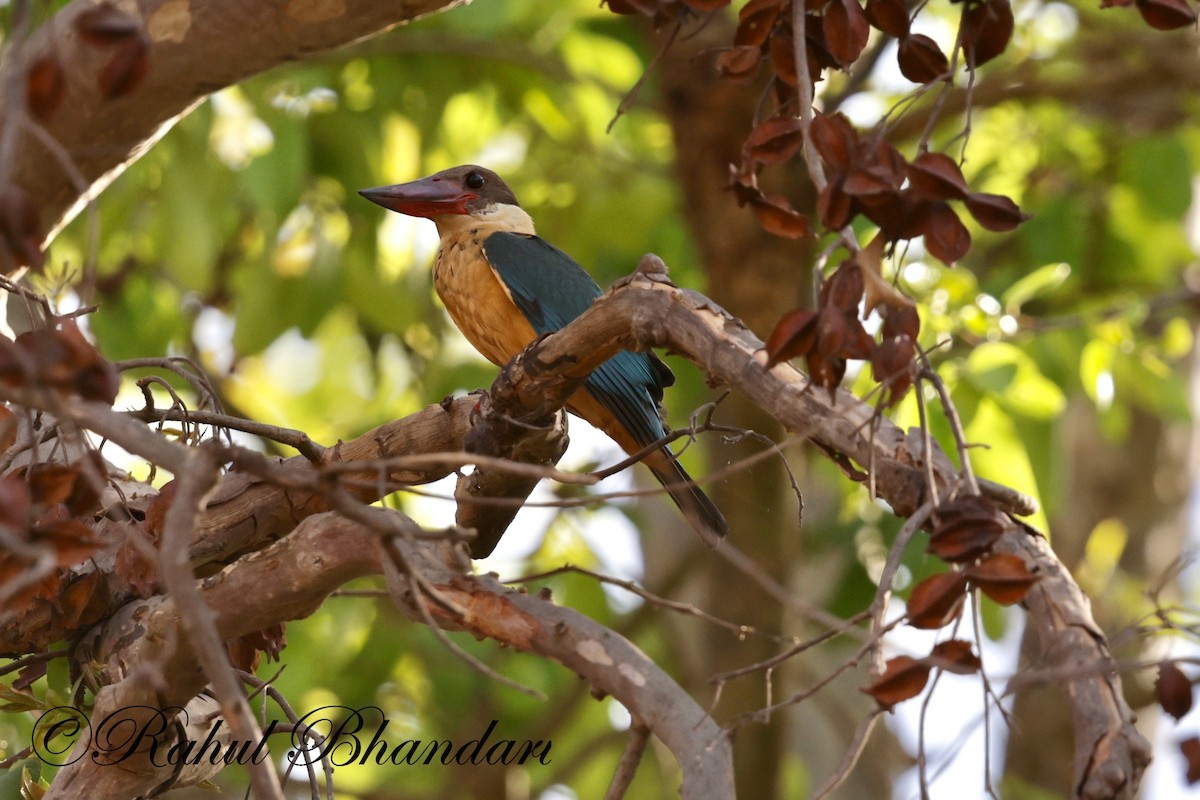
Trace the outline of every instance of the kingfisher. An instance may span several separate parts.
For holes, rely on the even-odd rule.
[[[522,209],[510,187],[493,171],[472,164],[448,169],[409,183],[361,190],[359,194],[386,209],[411,216],[432,219],[442,239],[433,267],[434,286],[453,321],[471,344],[490,362],[502,367],[539,337],[560,329],[585,312],[603,292],[593,278],[566,253],[536,235],[533,219]],[[595,370],[565,404],[568,410],[608,434],[626,453],[635,454],[666,435],[661,412],[664,389],[674,383],[673,372],[654,353],[621,351]],[[643,461],[705,542],[713,547],[728,534],[728,525],[719,510],[691,478],[668,446],[647,454]]]

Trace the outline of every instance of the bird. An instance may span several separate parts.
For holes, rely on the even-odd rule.
[[[512,190],[494,171],[475,165],[462,165],[407,183],[360,190],[358,194],[390,211],[434,221],[441,239],[433,268],[434,287],[454,323],[478,352],[497,366],[503,366],[539,337],[563,328],[589,308],[603,291],[589,273],[567,254],[537,235],[532,218],[519,204]],[[591,373],[582,387],[566,400],[566,409],[601,430],[632,456],[665,436],[661,408],[664,392],[676,380],[668,366],[652,353],[622,350]],[[730,531],[719,509],[689,475],[668,446],[662,446],[642,459],[704,542],[714,548]]]

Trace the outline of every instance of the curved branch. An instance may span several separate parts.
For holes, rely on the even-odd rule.
[[[437,602],[424,601],[427,613],[448,629],[466,631],[533,654],[557,660],[590,683],[596,696],[611,695],[623,704],[674,752],[683,773],[683,797],[689,800],[725,800],[733,797],[732,747],[727,735],[677,683],[627,639],[576,611],[502,585],[494,576],[469,577],[439,543],[394,537],[387,541],[438,593],[462,611],[455,615]],[[197,583],[203,603],[211,610],[216,629],[226,641],[282,621],[306,617],[334,590],[352,578],[383,571],[382,540],[378,533],[332,512],[308,518],[287,538],[258,553],[247,556],[216,575]],[[99,664],[102,677],[112,683],[99,691],[93,721],[138,705],[164,708],[187,703],[206,684],[184,632],[184,620],[174,600],[157,597],[131,604],[83,639],[77,656]],[[82,737],[71,753],[79,758],[60,771],[47,798],[127,797],[140,795],[171,780],[170,767],[154,767],[146,753],[125,760],[119,769],[89,757],[94,742]],[[424,619],[418,608],[407,608],[414,620]],[[132,723],[145,726],[150,720],[135,716]]]
[[[37,202],[43,228],[50,238],[127,166],[167,131],[176,120],[207,95],[286,62],[348,44],[406,22],[460,4],[464,0],[406,0],[397,4],[372,0],[287,0],[283,2],[244,2],[240,0],[138,0],[118,4],[122,14],[132,15],[144,32],[144,74],[129,91],[107,99],[97,80],[116,52],[115,46],[89,43],[78,34],[80,16],[97,8],[95,0],[74,0],[38,29],[5,59],[0,85],[6,86],[13,69],[24,73],[43,58],[53,57],[61,67],[64,94],[40,125],[61,148],[50,155],[29,126],[23,126],[12,155],[13,179]],[[0,127],[22,119],[11,106],[13,98],[0,92]],[[72,176],[55,156],[69,157],[74,167]],[[86,192],[78,183],[87,181]]]
[[[593,369],[623,348],[666,347],[692,360],[717,380],[738,387],[752,401],[845,465],[848,458],[873,469],[875,490],[900,516],[911,517],[926,500],[926,473],[931,473],[941,495],[948,497],[963,479],[941,451],[928,452],[920,432],[906,434],[848,392],[813,391],[807,376],[785,363],[767,370],[762,344],[745,326],[702,295],[670,285],[655,259],[645,259],[637,275],[620,283],[568,327],[533,344],[504,368],[485,400],[485,419],[542,420],[568,398]],[[492,578],[467,578],[431,560],[425,547],[404,555],[447,605],[429,605],[426,612],[445,622],[560,661],[624,703],[679,754],[686,773],[708,757],[724,760],[728,745],[703,714],[683,704],[687,695],[674,686],[667,709],[678,706],[686,720],[687,736],[667,732],[686,721],[668,711],[649,711],[643,706],[661,699],[661,673],[629,644],[595,623],[576,619],[569,610],[544,611],[529,604],[544,602],[507,590]],[[1134,728],[1104,636],[1091,617],[1087,600],[1042,537],[1004,512],[995,512],[1004,532],[997,549],[1018,554],[1041,579],[1024,601],[1041,639],[1046,667],[1062,671],[1075,722],[1077,788],[1082,797],[1133,797],[1149,757],[1149,745]],[[268,479],[238,472],[226,477],[208,514],[235,497],[252,496],[273,506],[213,517],[196,529],[197,541],[211,544],[212,530],[221,531],[222,553],[260,547],[267,540],[256,527],[262,519],[280,536],[325,507],[314,466],[301,458],[292,483],[274,469]],[[324,452],[328,463],[362,460],[440,442],[444,451],[458,451],[475,398],[465,398],[442,407],[435,407]],[[114,411],[86,403],[41,401],[43,406],[83,428],[104,431],[129,450],[140,453],[139,440],[150,433]],[[256,630],[287,611],[287,603],[255,586],[257,616],[242,612],[238,622]],[[392,471],[383,465],[362,477],[359,495],[368,498],[388,484]],[[259,564],[261,553],[243,557],[221,575],[241,575]],[[291,547],[309,523],[307,519],[286,539],[264,552]],[[722,783],[687,783],[697,793],[715,786],[720,797]],[[26,392],[20,399],[36,407],[38,395]],[[427,424],[437,435],[415,436]],[[187,662],[196,680],[203,679],[191,660]],[[704,729],[701,745],[688,737]],[[23,393],[0,386],[0,396]],[[247,459],[250,470],[268,465]],[[133,624],[124,610],[114,618]]]
[[[645,272],[658,260],[644,259],[639,274],[622,281],[570,325],[530,346],[505,368],[492,391],[493,400],[531,407],[535,399],[548,408],[565,400],[594,368],[622,349],[668,348],[703,368],[715,381],[735,387],[791,430],[815,442],[824,453],[872,466],[877,494],[901,516],[912,516],[925,500],[925,446],[919,431],[907,435],[886,418],[875,420],[875,409],[843,389],[832,400],[826,391],[815,391],[807,376],[787,363],[767,369],[763,343],[740,322],[701,294],[673,286],[664,276]],[[1076,785],[1082,798],[1134,797],[1150,757],[1150,744],[1134,727],[1134,714],[1125,702],[1106,638],[1093,620],[1087,598],[1040,534],[1002,511],[995,512],[1004,532],[997,549],[1022,556],[1030,570],[1042,577],[1024,604],[1040,637],[1047,666],[1072,669],[1064,684],[1076,724]],[[931,470],[942,497],[959,486],[963,478],[940,449],[929,454]]]

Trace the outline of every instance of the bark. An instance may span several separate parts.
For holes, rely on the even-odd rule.
[[[360,505],[336,484],[326,499],[339,512],[309,517],[290,534],[260,554],[248,554],[198,585],[202,599],[222,640],[309,613],[334,587],[365,570],[390,569],[394,595],[427,624],[464,629],[559,661],[623,703],[673,750],[684,771],[684,797],[731,797],[733,776],[728,739],[674,682],[618,635],[542,600],[515,593],[492,580],[462,575],[466,562],[453,540],[418,541],[419,529],[398,513]],[[666,347],[689,358],[718,381],[732,384],[793,432],[872,470],[876,492],[901,516],[913,515],[926,500],[925,471],[930,468],[943,496],[962,479],[941,452],[924,453],[922,436],[906,434],[882,419],[871,432],[873,409],[842,390],[832,397],[788,364],[766,369],[762,343],[732,317],[700,294],[674,288],[657,269],[656,259],[644,259],[644,272],[622,282],[567,328],[534,344],[503,369],[482,407],[482,423],[510,418],[542,423],[597,367],[621,348]],[[1040,635],[1044,673],[1028,677],[1055,681],[1065,688],[1075,724],[1075,783],[1082,798],[1134,797],[1149,754],[1149,744],[1135,731],[1105,639],[1091,618],[1087,601],[1042,537],[998,509],[997,520],[1006,531],[997,549],[1018,554],[1042,578],[1025,599],[1031,626]],[[126,606],[85,637],[81,657],[101,665],[97,709],[114,710],[152,698],[158,706],[187,703],[212,676],[199,669],[173,598],[158,595]],[[177,475],[196,468],[185,447],[159,437],[116,411],[59,396],[0,387],[0,394],[105,435],[132,452],[168,450]],[[53,796],[98,796],[96,780],[115,781],[112,797],[130,796],[163,781],[154,771],[92,773],[102,768],[82,757],[58,774]],[[374,537],[371,544],[339,542],[324,528],[348,524],[358,536]],[[998,486],[986,489],[1001,509],[1020,510],[1020,498]],[[263,474],[290,488],[299,485],[288,469]],[[326,486],[338,470],[325,463],[310,469]],[[383,541],[384,557],[375,550],[374,540]]]
[[[49,150],[32,129],[38,123],[20,107],[13,107],[20,92],[0,92],[0,126],[13,140],[4,162],[7,177],[34,199],[47,240],[77,213],[83,203],[99,194],[125,167],[161,137],[182,114],[211,93],[279,65],[357,41],[397,25],[460,4],[461,0],[404,0],[392,3],[369,0],[292,0],[264,3],[235,0],[137,0],[119,3],[120,13],[133,20],[141,31],[145,74],[126,91],[109,98],[101,88],[104,71],[120,48],[118,44],[93,44],[80,37],[80,16],[98,7],[94,0],[75,0],[10,50],[0,73],[0,86],[23,88],[30,67],[50,56],[62,67],[63,95],[39,124],[56,146]]]
[[[579,358],[563,375],[584,374],[620,347],[659,346],[686,355],[717,380],[733,385],[793,432],[805,436],[828,452],[842,454],[873,471],[875,491],[901,516],[911,516],[925,500],[924,449],[920,433],[906,434],[883,418],[871,433],[872,408],[840,389],[834,398],[810,385],[806,377],[786,364],[766,369],[762,343],[739,323],[702,296],[658,282],[637,280],[638,291],[615,291],[561,332],[532,347],[510,367],[515,371],[526,358],[536,364],[556,364],[565,359]],[[1149,744],[1134,727],[1134,716],[1124,699],[1116,667],[1102,631],[1092,618],[1089,601],[1041,535],[1002,512],[998,520],[1006,532],[996,549],[1021,556],[1033,572],[1042,576],[1025,600],[1031,627],[1039,636],[1042,672],[1032,677],[1063,686],[1074,722],[1073,789],[1080,798],[1135,798],[1142,774],[1151,757]],[[962,479],[944,454],[934,451],[932,467],[942,496]],[[532,377],[515,387],[518,396],[562,399],[562,389]],[[1005,509],[1028,514],[1024,500],[996,485],[984,484],[984,491]],[[595,348],[589,357],[578,356],[584,342]]]

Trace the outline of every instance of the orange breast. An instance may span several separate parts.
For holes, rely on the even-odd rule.
[[[498,366],[506,364],[536,338],[535,331],[513,302],[508,292],[485,259],[477,233],[466,231],[444,238],[434,268],[434,285],[454,322],[471,344],[487,359]],[[579,389],[565,403],[568,410],[605,432],[628,453],[638,452],[640,446],[611,413],[584,389]],[[647,461],[652,462],[664,457],[654,453]]]
[[[488,360],[502,366],[536,338],[533,328],[517,308],[506,290],[485,259],[481,243],[474,234],[469,232],[444,239],[434,267],[435,288],[455,323],[472,345]]]

